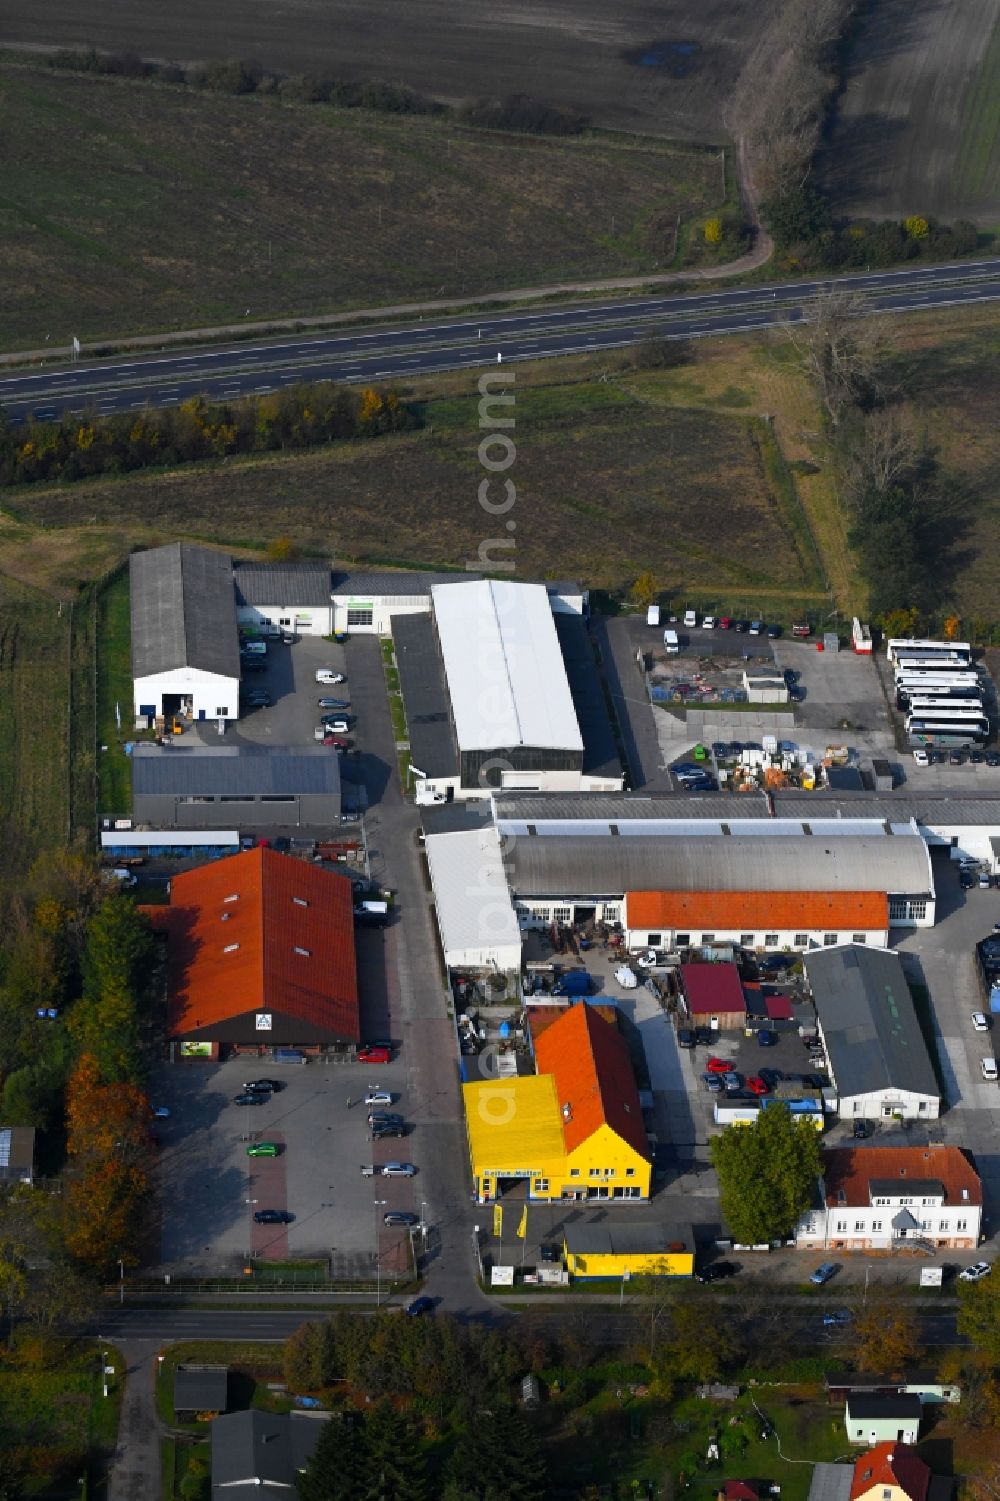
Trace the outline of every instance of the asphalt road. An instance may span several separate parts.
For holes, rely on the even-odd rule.
[[[112,1342],[123,1341],[134,1343],[149,1340],[160,1346],[191,1339],[283,1341],[304,1322],[326,1318],[333,1311],[330,1307],[300,1310],[182,1308],[161,1307],[133,1308],[110,1306],[88,1332]],[[556,1329],[567,1320],[584,1314],[591,1336],[605,1344],[627,1339],[637,1316],[636,1305],[626,1301],[624,1309],[587,1297],[554,1307],[539,1303],[531,1306],[533,1320]],[[921,1340],[930,1347],[957,1343],[955,1312],[950,1310],[920,1316]],[[831,1338],[821,1319],[826,1308],[813,1304],[806,1310],[794,1310],[794,1300],[789,1299],[788,1318],[798,1320],[802,1335],[818,1344]],[[502,1323],[516,1312],[507,1302],[497,1299],[482,1314],[473,1315],[472,1323]],[[843,1307],[843,1301],[831,1296],[830,1308]],[[719,1299],[719,1308],[725,1314],[725,1299]]]
[[[821,292],[836,288],[863,294],[870,309],[891,314],[1000,300],[1000,260],[990,260],[683,295],[593,301],[539,311],[412,323],[382,329],[223,346],[23,370],[0,378],[0,403],[12,418],[52,418],[69,411],[110,412],[178,403],[199,394],[222,399],[276,391],[289,384],[307,380],[355,383],[407,378],[428,373],[616,349],[654,337],[688,338],[731,334],[800,320],[808,303]]]

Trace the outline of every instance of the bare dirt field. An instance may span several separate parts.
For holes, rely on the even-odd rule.
[[[256,58],[266,67],[290,73],[326,73],[349,80],[377,78],[404,82],[417,89],[450,100],[518,92],[580,109],[598,125],[703,140],[725,139],[721,109],[741,65],[748,43],[758,35],[761,5],[750,0],[614,0],[424,0],[407,6],[396,0],[283,0],[216,0],[210,8],[195,0],[154,4],[147,0],[35,0],[9,9],[0,25],[0,43],[11,45],[92,45],[112,51],[130,48],[147,57],[183,62],[232,57]]]
[[[932,214],[946,220],[962,216],[993,227],[1000,221],[1000,0],[874,0],[854,42],[848,79],[830,144],[821,165],[821,176],[842,213],[877,218]]]
[[[679,225],[719,208],[724,192],[719,152],[610,134],[557,138],[468,129],[443,120],[283,103],[274,98],[228,97],[160,85],[0,65],[0,134],[4,142],[4,184],[0,199],[0,284],[4,285],[0,346],[14,348],[129,333],[227,322],[238,317],[318,313],[353,306],[482,291],[546,280],[663,269],[673,254]]]

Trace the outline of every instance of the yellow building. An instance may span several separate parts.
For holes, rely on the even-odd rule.
[[[477,1202],[492,1203],[517,1181],[526,1181],[528,1201],[647,1201],[650,1193],[652,1164],[628,1049],[614,1026],[591,1007],[582,1002],[567,1009],[538,1038],[535,1045],[537,1075],[464,1085],[467,1132]]]
[[[622,1278],[641,1275],[668,1276],[692,1276],[694,1269],[694,1242],[692,1228],[647,1223],[643,1222],[617,1225],[581,1225],[568,1228],[564,1236],[564,1253],[566,1268],[574,1278]]]

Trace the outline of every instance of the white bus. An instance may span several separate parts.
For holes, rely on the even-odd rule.
[[[961,703],[947,704],[922,702],[919,704],[911,703],[907,718],[954,720],[958,721],[988,719],[982,705]]]
[[[906,724],[907,734],[912,737],[966,736],[984,743],[989,739],[989,721],[984,717],[965,720],[945,719],[923,715],[908,718]]]
[[[914,655],[930,656],[939,658],[943,655],[953,654],[959,656],[966,662],[971,661],[971,643],[945,641],[930,639],[904,638],[888,638],[887,643],[887,656],[890,661],[895,662],[899,653]]]
[[[902,671],[916,669],[930,669],[947,670],[951,668],[963,668],[971,665],[960,654],[949,654],[945,656],[932,656],[901,654],[895,660],[896,671]]]
[[[985,716],[985,710],[982,701],[978,699],[948,699],[917,697],[907,700],[906,710],[909,715],[921,717],[926,713],[957,713],[964,718],[970,712],[976,715]]]
[[[973,668],[955,668],[950,670],[926,669],[900,670],[896,672],[894,680],[897,687],[904,686],[918,687],[922,684],[933,685],[939,687],[978,685],[981,681],[978,672]]]

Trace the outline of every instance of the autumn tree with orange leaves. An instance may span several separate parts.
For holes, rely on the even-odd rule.
[[[148,1172],[150,1106],[143,1090],[126,1082],[102,1082],[98,1061],[91,1053],[82,1055],[68,1082],[66,1100],[69,1168],[64,1227],[65,1246],[70,1255],[94,1271],[107,1271],[119,1259],[130,1265],[137,1264],[150,1186]]]

